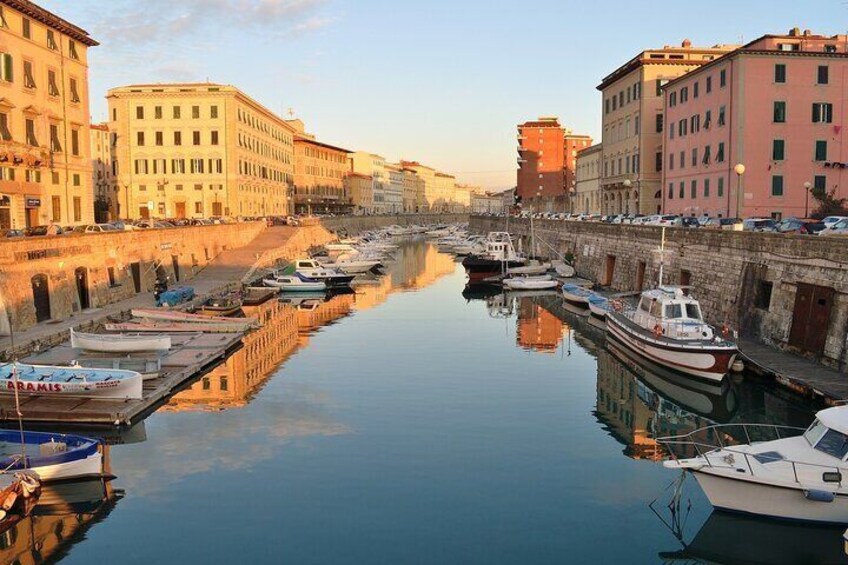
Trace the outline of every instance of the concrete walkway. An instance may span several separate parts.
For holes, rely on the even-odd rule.
[[[800,357],[751,340],[740,340],[738,345],[743,358],[747,363],[749,370],[774,378],[778,383],[799,393],[814,398],[830,405],[836,404],[843,400],[848,400],[848,375]]]
[[[240,283],[243,278],[253,271],[258,258],[265,256],[268,252],[286,245],[298,233],[298,228],[282,226],[269,228],[260,233],[250,244],[239,248],[223,251],[191,279],[185,279],[176,284],[191,286],[200,299],[224,290],[230,285]],[[128,299],[85,311],[79,312],[68,318],[40,323],[24,331],[15,333],[14,340],[15,350],[31,349],[27,344],[32,344],[35,349],[42,349],[65,339],[68,329],[95,325],[104,321],[109,317],[119,317],[133,308],[154,307],[155,301],[152,292],[142,292]],[[4,335],[0,340],[0,351],[11,350],[12,338]]]

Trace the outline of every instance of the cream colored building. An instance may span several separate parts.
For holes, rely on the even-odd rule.
[[[498,214],[504,211],[504,198],[503,193],[497,192],[491,192],[480,190],[473,190],[470,195],[470,210],[472,214],[480,215],[487,214]]]
[[[406,213],[414,213],[419,211],[419,207],[423,201],[424,195],[424,181],[413,170],[403,167],[402,169],[404,177],[403,192],[403,211]]]
[[[389,182],[389,176],[387,171],[385,158],[379,155],[363,151],[357,151],[349,155],[352,172],[362,175],[366,175],[372,177],[372,200],[373,204],[371,213],[385,213],[386,207],[386,186]]]
[[[601,212],[605,214],[630,213],[655,214],[661,210],[663,106],[662,86],[670,80],[711,61],[736,47],[729,45],[718,45],[708,48],[693,47],[687,39],[680,47],[667,46],[642,52],[604,78],[597,88],[602,94],[602,170],[601,183],[602,191]]]
[[[384,199],[382,213],[395,214],[403,212],[404,176],[404,171],[400,166],[392,164],[386,164],[385,167],[387,172],[388,180],[384,188]]]
[[[94,192],[94,218],[96,222],[109,222],[118,218],[117,183],[112,171],[112,164],[114,160],[111,139],[107,124],[90,124],[90,147],[92,166],[92,184]]]
[[[89,86],[87,48],[98,45],[83,29],[28,1],[0,0],[0,228],[23,228],[47,224],[51,221],[62,225],[92,223],[94,210],[89,135]]]
[[[572,200],[572,213],[579,213],[598,214],[602,213],[601,203],[602,197],[600,186],[602,155],[602,144],[596,144],[577,152],[576,171],[574,193]]]
[[[351,172],[344,178],[345,195],[347,199],[351,204],[353,213],[357,215],[369,215],[374,213],[373,190],[373,179],[371,175],[367,175]]]
[[[291,193],[294,182],[294,130],[291,125],[235,87],[211,83],[129,85],[111,89],[107,96],[116,163],[114,171],[117,178],[121,217],[134,218],[162,218],[283,215],[291,212]]]

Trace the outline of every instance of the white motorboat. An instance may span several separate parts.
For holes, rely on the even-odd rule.
[[[168,351],[171,347],[171,338],[167,335],[135,334],[94,334],[77,332],[70,329],[70,342],[72,348],[92,351],[122,353],[153,351]]]
[[[339,272],[337,270],[321,265],[318,261],[309,259],[301,259],[296,261],[279,274],[286,276],[299,275],[307,279],[316,280],[324,282],[327,287],[348,287],[355,276]]]
[[[337,243],[333,244],[331,243],[324,246],[328,252],[349,252],[355,250],[353,244],[347,243]]]
[[[263,283],[271,287],[279,288],[284,292],[313,292],[326,290],[327,286],[325,282],[318,280],[310,279],[300,276],[296,273],[291,276],[274,275],[270,277],[263,278]]]
[[[13,362],[0,364],[0,393],[14,394],[16,387],[19,393],[43,396],[76,397],[90,397],[104,399],[142,399],[142,375],[134,371],[80,367],[69,367],[45,365],[32,365]]]
[[[381,261],[377,260],[357,260],[351,259],[349,260],[338,260],[333,263],[324,263],[324,267],[340,271],[352,275],[364,273],[368,272],[381,265]]]
[[[545,274],[540,276],[522,276],[505,278],[502,283],[504,287],[510,290],[544,290],[555,289],[559,283]]]
[[[593,294],[591,290],[583,286],[575,284],[564,284],[562,287],[562,291],[564,299],[570,302],[581,305],[588,308],[588,303],[589,297]]]
[[[526,259],[517,252],[512,243],[512,236],[506,232],[490,232],[486,239],[486,247],[483,253],[475,255],[469,255],[461,262],[468,276],[469,284],[476,284],[485,283],[492,278],[503,274],[507,271],[526,265]]]
[[[848,483],[845,478],[848,468],[848,407],[843,405],[819,411],[814,422],[806,429],[764,424],[732,424],[711,426],[683,435],[657,439],[672,452],[672,459],[665,461],[664,467],[691,472],[713,506],[718,509],[778,518],[812,522],[848,524]],[[676,453],[685,453],[688,458],[677,458]]]
[[[74,435],[43,432],[11,430],[0,430],[0,467],[5,471],[17,471],[30,470],[36,473],[41,481],[50,481],[99,478],[103,476],[102,454],[99,449],[100,442],[95,439]],[[26,459],[22,458],[22,453],[26,453]],[[21,445],[22,437],[25,447]]]

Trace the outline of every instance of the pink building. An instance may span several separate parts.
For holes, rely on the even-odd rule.
[[[848,148],[845,135],[846,116],[843,107],[848,91],[848,35],[823,36],[796,29],[785,35],[766,35],[668,83],[664,90],[665,133],[663,179],[663,210],[688,216],[741,217],[804,217],[813,212],[818,204],[809,192],[835,190],[837,197],[848,197]]]

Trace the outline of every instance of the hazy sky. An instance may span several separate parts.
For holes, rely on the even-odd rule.
[[[748,41],[766,33],[782,33],[795,26],[826,34],[845,33],[848,28],[848,4],[842,0],[715,0],[711,2],[603,1],[395,0],[35,0],[40,4],[87,30],[102,46],[89,50],[93,120],[105,119],[105,92],[110,87],[139,82],[210,81],[235,85],[276,112],[292,110],[320,140],[353,150],[362,149],[382,154],[390,160],[413,159],[458,175],[459,179],[493,188],[514,186],[516,165],[516,124],[540,115],[557,115],[572,130],[599,138],[600,98],[595,88],[601,78],[641,50],[691,39],[696,46]]]

